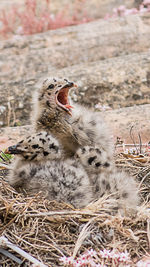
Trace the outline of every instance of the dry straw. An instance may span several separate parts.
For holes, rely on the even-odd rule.
[[[41,264],[49,266],[61,266],[60,257],[67,256],[77,257],[86,250],[92,248],[98,251],[104,249],[117,249],[121,252],[128,251],[134,263],[150,252],[150,204],[149,200],[150,190],[150,168],[147,163],[140,162],[130,158],[128,159],[121,156],[117,156],[116,163],[119,168],[127,170],[134,175],[136,179],[140,182],[140,190],[142,198],[142,202],[135,217],[121,216],[120,214],[112,215],[111,210],[113,203],[113,199],[104,197],[96,202],[81,210],[76,210],[70,205],[63,203],[58,203],[54,201],[49,201],[41,197],[40,193],[31,197],[19,194],[5,182],[5,177],[4,170],[1,171],[0,186],[1,193],[0,196],[0,236],[3,236],[12,244],[31,256]],[[8,256],[0,254],[0,266],[18,266],[11,255],[26,262],[30,267],[29,258],[28,261],[22,253],[22,257],[17,251],[12,250],[11,246],[2,248],[11,254]]]

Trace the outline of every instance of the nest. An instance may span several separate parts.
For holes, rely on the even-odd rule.
[[[96,202],[81,210],[74,209],[71,205],[45,200],[40,194],[30,197],[19,194],[5,181],[3,173],[0,179],[0,188],[1,192],[0,199],[0,236],[3,235],[10,241],[34,257],[48,266],[61,266],[60,257],[73,255],[76,256],[80,255],[86,250],[92,248],[97,251],[104,249],[117,249],[120,251],[128,251],[132,260],[133,265],[138,260],[148,253],[150,246],[150,239],[149,224],[150,212],[149,214],[150,204],[148,201],[150,189],[149,190],[150,169],[147,163],[143,163],[132,159],[127,159],[122,156],[117,156],[116,161],[118,168],[125,169],[134,175],[138,181],[142,198],[142,202],[136,215],[132,217],[126,216],[121,216],[120,214],[112,215],[111,210],[113,199],[101,198]],[[0,266],[19,266],[11,259],[1,254]],[[30,266],[24,259],[23,266]],[[17,256],[12,250],[8,251]]]

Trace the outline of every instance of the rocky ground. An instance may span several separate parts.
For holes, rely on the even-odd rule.
[[[33,92],[36,90],[38,81],[46,76],[66,76],[78,84],[78,89],[72,93],[73,100],[98,110],[113,109],[113,111],[108,111],[104,112],[104,116],[109,123],[116,137],[116,135],[130,143],[129,132],[129,128],[133,125],[137,125],[144,142],[149,142],[149,118],[148,105],[144,104],[150,104],[150,53],[149,46],[150,24],[150,13],[146,13],[142,15],[133,15],[106,20],[100,19],[84,24],[55,30],[28,36],[21,36],[15,35],[10,39],[1,41],[0,46],[0,124],[2,128],[0,134],[1,141],[0,146],[5,146],[5,140],[9,138],[7,129],[3,130],[3,127],[12,126],[20,126],[29,124],[30,112],[32,107],[31,100]],[[123,2],[117,1],[104,1],[102,5],[108,8],[117,6]],[[100,2],[92,0],[89,5],[95,5],[94,11]],[[136,6],[137,2],[132,2],[131,7]],[[5,1],[0,2],[5,7]],[[129,7],[129,0],[125,3]],[[18,132],[17,127],[14,131]]]

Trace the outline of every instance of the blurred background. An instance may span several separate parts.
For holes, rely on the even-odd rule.
[[[4,132],[3,127],[10,126],[21,126],[30,124],[31,102],[33,92],[37,89],[37,83],[46,76],[56,76],[67,77],[78,84],[78,90],[72,92],[72,97],[75,102],[79,102],[97,111],[104,112],[104,116],[113,129],[115,135],[119,128],[119,136],[125,135],[128,136],[129,131],[133,124],[139,127],[139,129],[146,129],[143,135],[143,140],[149,140],[149,115],[150,93],[149,87],[150,83],[150,49],[149,45],[150,27],[150,0],[129,0],[124,1],[120,0],[71,0],[45,0],[41,1],[37,0],[16,0],[12,1],[0,0],[0,7],[0,116],[1,136]]]

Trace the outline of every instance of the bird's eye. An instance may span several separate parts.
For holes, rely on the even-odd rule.
[[[50,84],[47,89],[53,89],[54,88],[54,84]]]

